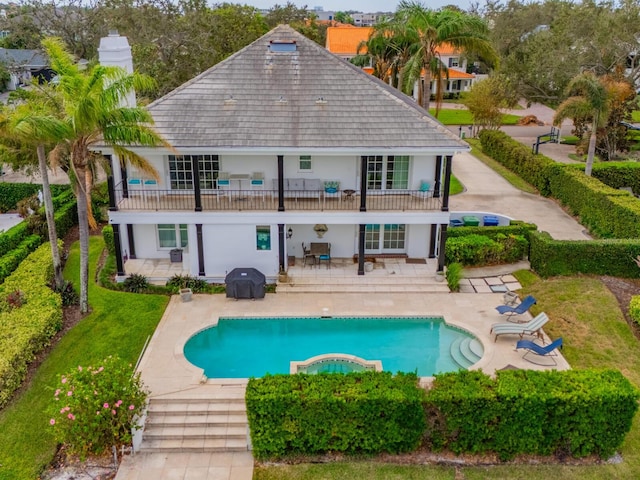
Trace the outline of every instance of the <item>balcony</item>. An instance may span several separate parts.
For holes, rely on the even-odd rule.
[[[194,190],[177,190],[147,189],[124,192],[120,184],[114,190],[117,209],[123,211],[194,211],[196,206]],[[201,194],[202,211],[278,211],[278,190],[203,190]],[[289,190],[285,192],[284,207],[286,211],[360,211],[361,197],[359,193],[353,190],[344,190],[328,194],[323,191]],[[441,198],[434,198],[433,193],[416,190],[376,191],[367,191],[366,211],[433,211],[441,209]]]

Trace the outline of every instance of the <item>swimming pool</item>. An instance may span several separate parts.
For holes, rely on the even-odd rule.
[[[470,333],[449,325],[441,317],[345,318],[340,317],[322,318],[243,318],[221,318],[217,325],[206,329],[192,336],[184,345],[184,355],[189,362],[203,369],[207,378],[237,378],[260,377],[266,374],[289,373],[291,361],[303,361],[315,356],[330,353],[342,353],[368,360],[380,360],[384,371],[416,372],[420,376],[431,376],[436,373],[447,372],[469,367],[482,356],[482,346]],[[471,349],[476,352],[471,360],[463,361],[459,355],[463,345],[474,345]]]

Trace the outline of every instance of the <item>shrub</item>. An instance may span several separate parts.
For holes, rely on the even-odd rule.
[[[447,266],[446,275],[447,282],[449,289],[453,292],[458,292],[460,287],[459,285],[462,275],[463,266],[459,263],[455,262]]]
[[[136,293],[140,293],[145,290],[149,287],[149,283],[147,278],[143,275],[139,274],[133,274],[128,276],[123,283],[123,289],[128,292]]]
[[[434,449],[448,448],[457,453],[473,453],[496,452],[503,461],[519,454],[548,455],[552,454],[582,457],[595,454],[607,458],[618,448],[631,428],[633,419],[638,407],[639,392],[620,372],[591,370],[545,371],[520,370],[498,372],[495,381],[480,371],[467,371],[438,375],[431,389],[426,396],[427,428],[425,438],[426,445]]]
[[[5,312],[0,312],[0,407],[4,406],[21,383],[26,375],[28,365],[41,350],[49,343],[50,339],[62,326],[62,315],[61,298],[48,287],[52,279],[52,265],[49,245],[43,245],[34,252],[30,254],[10,276],[5,279],[5,283],[0,286],[0,298],[4,298],[13,292],[18,291],[22,292],[24,301],[22,307]]]
[[[419,388],[416,375],[399,373],[394,377],[388,372],[363,372],[350,374],[278,375],[250,379],[246,391],[246,403],[254,456],[261,459],[282,457],[287,455],[335,452],[373,454],[383,452],[397,453],[414,450],[419,444],[425,424],[422,402],[424,392]]]
[[[144,388],[139,374],[132,376],[132,366],[117,357],[110,356],[97,366],[78,367],[72,371],[60,376],[53,397],[50,408],[50,424],[58,441],[67,445],[72,453],[84,454],[104,452],[108,447],[130,444],[132,440],[132,428],[138,428],[135,422],[136,416],[140,415],[145,405],[147,394]]]
[[[632,296],[629,306],[629,313],[631,318],[635,323],[640,325],[640,296]]]
[[[112,225],[107,225],[103,227],[102,232],[103,237],[108,253],[115,256],[115,245],[113,229]]]
[[[177,274],[167,281],[166,286],[170,288],[173,293],[177,293],[179,289],[189,288],[195,293],[200,293],[206,291],[208,285],[206,281],[189,275],[181,275]]]
[[[16,209],[18,202],[37,193],[41,187],[39,184],[25,183],[10,183],[0,182],[0,212],[3,213],[7,211]]]
[[[542,277],[561,275],[589,274],[606,275],[629,278],[640,278],[640,270],[632,259],[636,258],[640,253],[640,239],[620,239],[580,241],[562,240],[554,240],[545,232],[532,232],[530,236],[531,243],[529,259],[532,269]]]
[[[525,237],[518,235],[506,235],[499,232],[492,234],[493,239],[485,235],[475,234],[448,238],[445,247],[445,260],[448,264],[455,263],[460,263],[464,265],[486,265],[504,263],[510,263],[521,259],[527,255],[529,244]]]
[[[42,238],[37,235],[30,235],[23,240],[20,244],[6,254],[0,257],[0,282],[4,281],[11,273],[15,271],[23,260],[40,246],[42,242]]]
[[[63,307],[70,306],[79,304],[79,295],[75,290],[72,282],[65,280],[60,288],[57,287],[54,282],[50,285],[51,289],[60,295]]]

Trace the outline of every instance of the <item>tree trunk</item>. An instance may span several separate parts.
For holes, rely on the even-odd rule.
[[[89,248],[88,203],[86,193],[86,188],[82,183],[85,178],[85,167],[76,167],[76,190],[79,228],[80,256],[80,308],[82,313],[88,313],[88,276],[89,270],[88,266]]]
[[[54,217],[54,211],[47,169],[45,150],[44,145],[38,145],[37,149],[37,153],[39,164],[40,173],[42,178],[42,189],[49,239],[52,255],[55,285],[57,289],[62,289],[64,282],[62,271],[62,266],[58,248],[56,227]]]
[[[431,72],[429,69],[429,64],[426,64],[424,79],[423,80],[424,84],[423,88],[422,107],[428,112],[430,107],[431,85]]]
[[[585,170],[585,174],[588,176],[592,176],[592,170],[595,154],[596,141],[597,133],[597,126],[599,122],[599,115],[596,113],[594,116],[593,124],[592,125],[588,148],[587,159]]]

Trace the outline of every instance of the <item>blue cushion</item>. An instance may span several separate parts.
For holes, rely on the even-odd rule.
[[[141,184],[141,180],[139,179],[129,179],[128,182],[131,185],[139,185]]]
[[[337,192],[337,188],[330,187],[326,187],[328,188],[325,188],[325,192],[328,193],[335,193]]]
[[[264,181],[260,179],[255,179],[251,180],[251,185],[263,185]]]
[[[425,181],[422,181],[420,187],[420,191],[423,192],[428,192],[430,188],[430,183]]]
[[[217,185],[230,185],[230,180],[224,179],[218,179],[217,183],[219,184]]]
[[[320,255],[319,258],[321,260],[329,260],[330,258],[330,256],[328,255]]]

